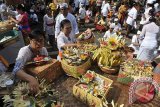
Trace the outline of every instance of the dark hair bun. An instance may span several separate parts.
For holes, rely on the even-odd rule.
[[[62,28],[63,29],[65,24],[72,23],[67,19],[63,19],[65,20],[62,20],[60,24],[60,28]]]
[[[25,7],[24,4],[18,4],[17,7],[18,11],[19,10],[25,11]]]
[[[156,21],[155,17],[150,17],[149,20],[151,22],[156,22]]]

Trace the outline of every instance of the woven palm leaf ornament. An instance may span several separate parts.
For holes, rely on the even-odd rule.
[[[36,95],[32,95],[32,92],[31,94],[29,88],[28,83],[24,82],[17,83],[19,84],[14,88],[13,92],[9,95],[6,95],[3,97],[4,101],[3,100],[4,104],[4,107],[8,107],[8,105],[11,105],[13,107],[46,107],[50,105],[53,107],[56,107],[56,105],[59,105],[59,107],[63,107],[64,105],[63,103],[61,104],[57,101],[59,93],[54,89],[52,89],[51,84],[47,83],[45,79],[43,79],[39,81],[40,85],[39,86],[40,90],[39,91]]]

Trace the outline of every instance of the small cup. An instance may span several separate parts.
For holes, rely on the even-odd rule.
[[[13,80],[9,79],[7,80],[6,80],[5,84],[7,88],[7,91],[11,91],[13,86],[13,82],[14,84]]]

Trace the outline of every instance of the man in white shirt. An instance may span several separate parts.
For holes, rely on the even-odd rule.
[[[116,35],[116,31],[115,33],[114,30],[115,25],[113,24],[111,24],[110,27],[111,28],[107,31],[106,32],[104,36],[102,37],[107,38],[108,38],[114,35]]]
[[[110,3],[109,5],[108,0],[105,0],[105,3],[103,7],[102,6],[102,11],[101,12],[104,17],[107,18],[107,16],[110,10]]]
[[[132,28],[136,22],[138,11],[140,8],[140,7],[138,3],[134,3],[134,4],[131,10],[129,11],[127,21],[126,19],[127,27],[127,35],[128,37]]]
[[[74,16],[70,13],[68,11],[68,4],[67,3],[63,3],[60,5],[61,13],[57,16],[56,20],[55,29],[55,37],[57,40],[57,37],[60,32],[60,24],[62,20],[67,19],[71,22],[72,28],[71,34],[72,33],[74,35],[79,33],[78,25],[76,20],[75,16]]]

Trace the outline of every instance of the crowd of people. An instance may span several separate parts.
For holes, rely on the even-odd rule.
[[[53,48],[55,51],[57,47],[60,52],[63,47],[73,45],[76,41],[75,35],[79,33],[79,28],[82,27],[78,25],[84,25],[89,23],[93,23],[95,30],[99,30],[100,32],[105,31],[104,38],[107,38],[113,35],[117,34],[117,35],[131,39],[130,47],[134,48],[134,54],[137,59],[144,61],[153,61],[159,51],[158,50],[159,44],[158,39],[160,30],[159,26],[160,26],[160,0],[73,0],[72,2],[55,4],[53,2],[46,5],[44,4],[40,6],[35,4],[32,5],[29,10],[25,10],[25,5],[19,4],[15,9],[7,7],[4,3],[0,2],[1,20],[5,20],[9,19],[16,23],[19,29],[22,33],[26,46],[21,49],[18,54],[13,72],[15,75],[24,80],[29,82],[30,87],[32,91],[36,92],[38,89],[38,83],[36,79],[32,76],[24,72],[23,69],[26,62],[30,60],[34,57],[38,55],[44,55],[48,56],[48,52],[44,46],[44,41],[47,41]],[[41,16],[43,20],[43,31],[39,29],[31,29],[32,24],[34,25],[41,22],[40,21]],[[5,17],[5,11],[9,11],[13,16]],[[42,11],[40,17],[36,13]],[[39,28],[39,26],[36,27]]]

